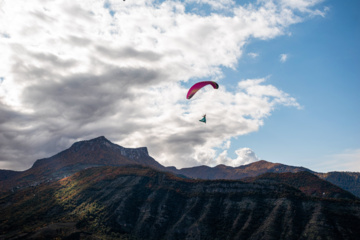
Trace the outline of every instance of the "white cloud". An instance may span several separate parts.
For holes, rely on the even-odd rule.
[[[312,13],[312,14],[316,13],[321,15],[319,11],[315,9],[315,10],[310,8],[312,7],[324,1],[325,0],[280,0],[281,5],[284,7],[289,8],[293,10],[297,10],[301,12]]]
[[[224,164],[230,166],[237,167],[242,165],[249,164],[253,162],[259,161],[259,159],[253,151],[249,148],[241,148],[235,151],[235,152],[237,156],[235,159],[232,159],[226,156],[228,155],[227,150],[225,150],[220,154],[219,155],[216,160],[218,164]]]
[[[288,54],[281,54],[280,57],[280,62],[284,63],[285,62],[288,60]]]
[[[252,52],[248,53],[248,57],[249,56],[252,58],[256,58],[260,55],[257,53]]]
[[[56,153],[71,145],[75,141],[102,135],[126,147],[148,146],[151,155],[164,164],[182,167],[203,164],[217,164],[215,148],[228,145],[233,137],[256,131],[277,106],[285,105],[299,107],[295,99],[273,86],[265,84],[265,79],[250,79],[239,82],[237,91],[225,89],[221,67],[234,67],[241,56],[245,45],[251,38],[268,39],[281,35],[288,26],[303,20],[290,7],[270,1],[238,6],[232,1],[217,1],[222,6],[217,6],[215,1],[204,1],[215,8],[224,10],[226,14],[217,11],[205,16],[186,11],[187,2],[138,0],[128,1],[117,0],[104,2],[96,0],[83,2],[63,1],[12,0],[1,6],[0,23],[0,68],[2,80],[0,91],[0,161],[19,169],[28,167],[36,159]],[[201,78],[217,79],[221,87],[217,90],[205,88],[189,102],[185,98],[188,85]],[[208,118],[208,124],[199,124],[198,120],[204,112]]]

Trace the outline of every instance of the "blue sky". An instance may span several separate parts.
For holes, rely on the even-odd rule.
[[[159,1],[143,0],[111,0],[42,2],[37,0],[21,1],[1,0],[0,5],[0,141],[0,168],[22,170],[29,168],[36,159],[48,157],[69,147],[73,142],[103,136],[124,147],[148,147],[150,155],[162,164],[179,168],[203,165],[215,166],[219,164],[238,166],[262,159],[283,164],[302,166],[318,171],[360,171],[359,110],[359,20],[357,13],[360,3],[327,0],[257,1],[210,0]],[[185,99],[187,89],[199,80],[213,80],[219,83],[220,89],[204,88],[189,101]],[[197,121],[206,113],[208,118],[206,125]]]
[[[257,41],[248,45],[248,52],[260,52],[259,57],[252,61],[240,60],[236,71],[228,71],[227,77],[232,78],[239,76],[250,78],[267,75],[269,76],[268,82],[278,87],[296,98],[303,109],[284,108],[278,109],[266,120],[266,124],[258,131],[241,137],[239,143],[246,144],[263,158],[293,165],[302,165],[320,171],[353,170],[347,166],[342,166],[343,159],[338,159],[327,166],[326,162],[337,154],[354,151],[354,169],[359,170],[356,164],[360,164],[360,160],[355,153],[360,143],[359,137],[360,129],[358,122],[360,111],[360,78],[360,53],[358,44],[360,40],[360,19],[357,10],[360,6],[359,2],[352,2],[324,1],[324,5],[329,7],[325,17],[317,17],[290,27],[291,35],[265,41]],[[288,54],[287,62],[279,62],[279,54]]]

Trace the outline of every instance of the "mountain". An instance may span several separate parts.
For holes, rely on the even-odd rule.
[[[286,165],[278,163],[274,163],[268,162],[264,160],[259,161],[238,167],[232,167],[223,165],[219,165],[214,167],[204,166],[200,166],[180,169],[178,172],[188,177],[194,178],[205,179],[242,179],[250,177],[255,177],[261,175],[265,173],[296,173],[305,171],[313,174],[345,190],[350,192],[356,196],[360,198],[360,173],[354,172],[340,172],[318,173],[306,168]]]
[[[359,200],[337,199],[326,199],[308,196],[299,190],[285,183],[258,181],[246,182],[235,180],[197,180],[180,178],[172,174],[137,165],[139,166],[105,167],[95,167],[82,170],[66,178],[10,193],[0,195],[0,239],[151,239],[311,239],[357,239],[360,234],[360,204]]]
[[[70,175],[86,168],[98,166],[117,166],[139,164],[149,166],[161,170],[166,169],[151,157],[149,155],[146,147],[138,148],[125,148],[118,145],[114,144],[102,136],[97,138],[85,141],[76,142],[69,148],[49,158],[37,160],[30,169],[22,172],[18,172],[5,170],[1,170],[0,175],[0,191],[5,191],[12,188],[20,188],[33,185],[37,185],[43,182],[56,180]]]
[[[309,172],[305,171],[293,173],[292,172],[278,173],[272,173],[268,172],[258,176],[243,179],[243,181],[249,182],[266,183],[279,183],[286,184],[300,190],[300,191],[309,196],[317,197],[322,198],[331,198],[346,199],[355,200],[357,199],[354,195],[343,189],[327,181],[322,179],[315,175]]]
[[[2,181],[10,179],[14,177],[20,173],[21,172],[10,170],[1,170],[0,168],[0,181]]]
[[[280,173],[287,172],[296,172],[305,171],[312,172],[311,170],[301,167],[296,167],[285,165],[278,163],[274,163],[268,162],[264,160],[261,160],[250,164],[237,167],[232,167],[223,165],[219,165],[215,167],[201,166],[189,168],[183,168],[179,170],[179,172],[189,177],[203,179],[240,179],[248,177],[253,177],[268,172]]]
[[[325,180],[332,181],[355,192],[359,187],[358,173],[317,173],[305,168],[261,161],[234,168],[223,165],[212,167],[203,166],[181,169],[162,166],[149,155],[146,148],[125,148],[112,143],[103,136],[93,139],[74,143],[71,147],[51,157],[37,160],[31,168],[21,172],[0,169],[0,239],[242,239],[356,239],[360,232],[358,228],[360,221],[360,200],[350,193]]]
[[[334,184],[342,188],[343,189],[348,191],[355,195],[355,196],[360,197],[360,173],[358,172],[331,172],[327,173],[314,173],[321,178]]]
[[[223,165],[219,165],[215,167],[201,166],[189,168],[177,169],[174,167],[164,167],[156,161],[149,155],[146,147],[136,148],[125,148],[109,141],[105,137],[101,136],[90,140],[77,142],[69,148],[49,158],[37,160],[30,169],[20,172],[8,170],[0,170],[0,192],[19,189],[24,187],[37,185],[44,182],[53,181],[69,176],[83,169],[99,166],[121,166],[138,164],[151,167],[163,171],[167,171],[186,178],[203,179],[243,179],[249,177],[255,177],[265,173],[284,173],[288,172],[295,173],[305,171],[312,173],[323,179],[328,181],[360,197],[360,173],[337,172],[325,173],[316,173],[306,168],[290,166],[278,163],[273,163],[262,160],[250,164],[237,167],[232,167]]]

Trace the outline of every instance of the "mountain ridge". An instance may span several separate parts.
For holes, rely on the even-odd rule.
[[[43,182],[57,180],[75,173],[83,169],[100,166],[121,166],[137,164],[149,166],[162,171],[167,171],[185,177],[199,179],[230,179],[234,180],[258,176],[265,173],[270,173],[297,172],[306,171],[316,175],[322,179],[327,180],[336,185],[360,197],[360,173],[333,172],[327,173],[317,173],[309,169],[302,167],[291,166],[278,163],[273,163],[263,160],[248,164],[236,167],[232,167],[220,164],[214,167],[204,166],[206,165],[179,169],[172,167],[164,167],[150,156],[146,147],[134,148],[126,148],[113,143],[103,136],[92,139],[80,141],[74,143],[68,148],[48,158],[36,160],[30,169],[23,171],[0,170],[0,191],[5,191],[39,184]]]
[[[195,167],[178,169],[181,173],[187,176],[195,178],[208,179],[241,179],[247,177],[251,177],[268,172],[297,172],[304,171],[313,172],[312,170],[302,167],[296,167],[282,164],[278,163],[272,163],[264,160],[260,160],[255,162],[248,164],[236,167],[227,166],[222,164],[218,165],[214,167],[210,167],[205,165]]]

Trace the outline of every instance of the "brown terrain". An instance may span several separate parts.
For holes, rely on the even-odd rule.
[[[353,197],[347,198],[327,198],[311,197],[300,190],[287,184],[272,182],[257,181],[244,182],[236,180],[198,180],[181,178],[171,174],[140,166],[125,167],[96,167],[83,170],[71,176],[58,181],[20,190],[15,193],[2,195],[0,199],[1,212],[0,221],[0,238],[5,239],[83,239],[288,239],[356,239],[360,233],[360,202]]]
[[[149,156],[146,148],[127,149],[112,143],[102,136],[91,140],[74,143],[70,148],[49,158],[39,160],[28,170],[19,172],[0,169],[0,239],[357,239],[360,234],[360,199],[354,195],[359,191],[359,173],[336,172],[332,173],[317,173],[305,168],[261,161],[235,168],[221,165],[212,168],[205,166],[184,169],[166,168]]]

